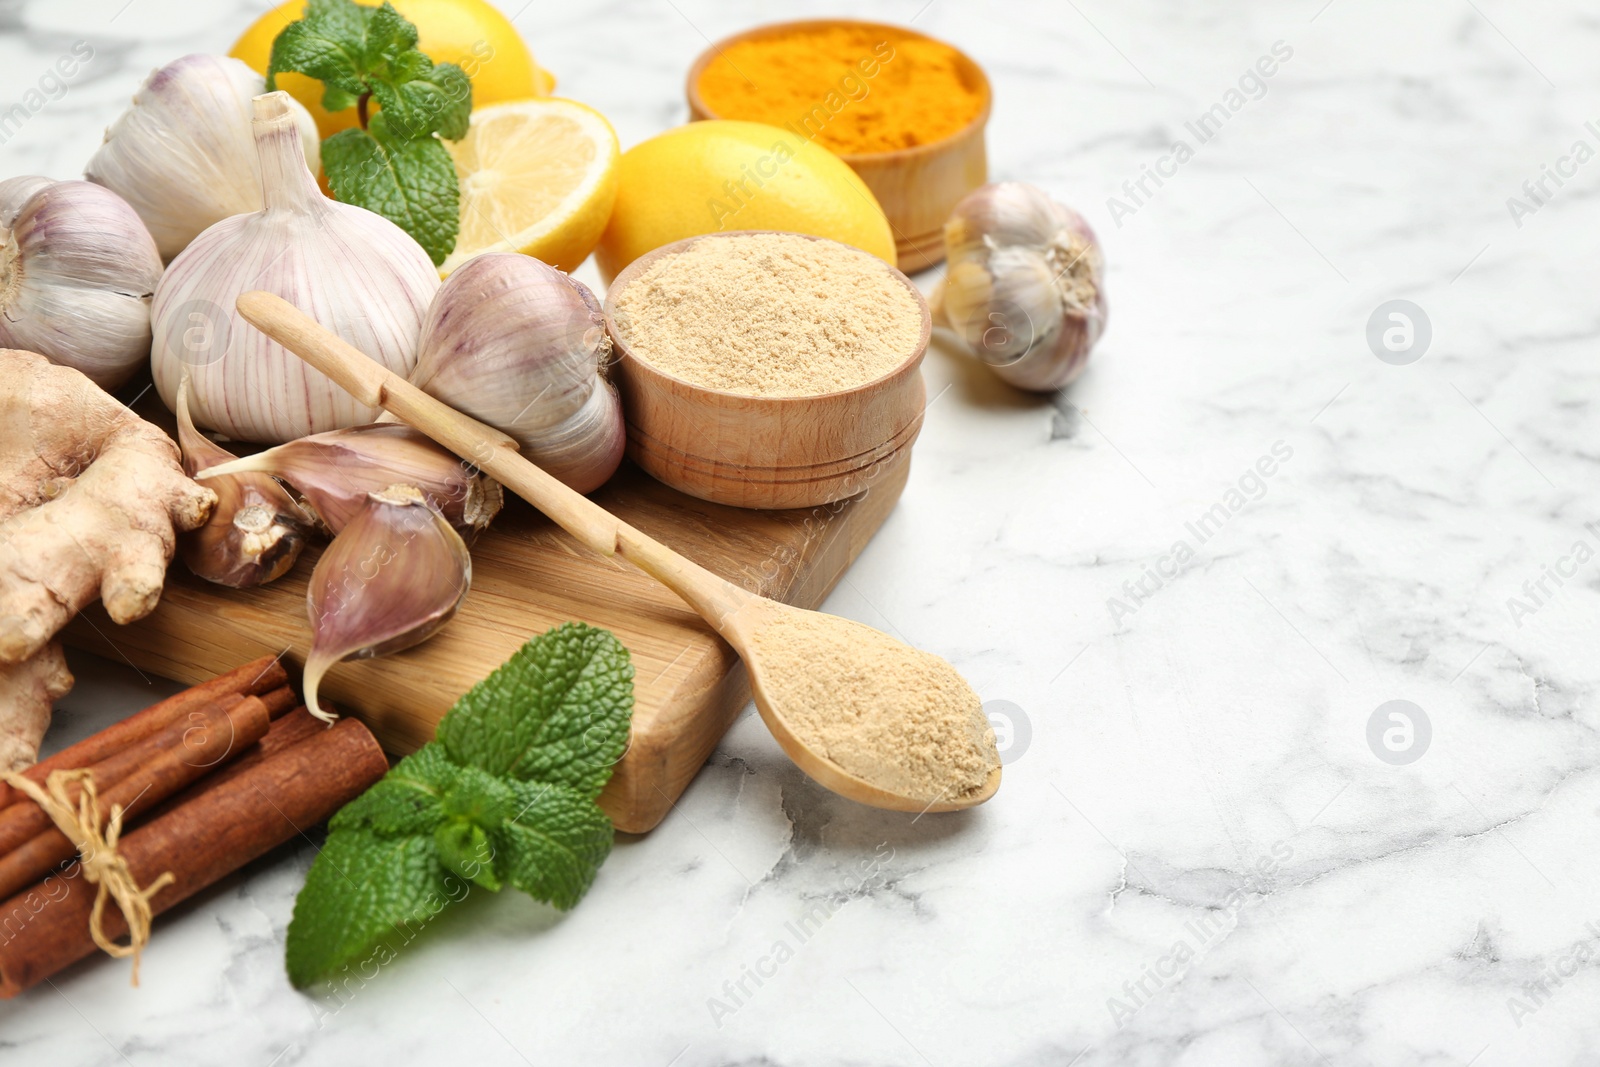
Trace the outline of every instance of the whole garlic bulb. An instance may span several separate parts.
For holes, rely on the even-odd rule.
[[[1103,254],[1091,228],[1079,214],[1057,203],[1037,187],[1021,182],[1001,182],[983,186],[959,201],[945,227],[948,266],[941,296],[944,316],[973,352],[1004,380],[1023,389],[1052,392],[1081,374],[1091,349],[1104,331],[1107,317]]]
[[[206,228],[230,216],[261,210],[261,168],[252,129],[252,99],[264,91],[265,79],[239,59],[193,53],[153,72],[134,96],[132,104],[106,131],[105,140],[85,168],[85,177],[118,193],[132,205],[152,234],[163,259],[170,261]],[[312,173],[318,169],[320,146],[314,120],[302,105],[291,99],[288,106],[299,129],[303,151]]]
[[[425,322],[412,383],[446,403],[517,438],[525,456],[577,491],[589,492],[603,484],[620,465],[626,440],[622,409],[615,389],[600,371],[612,348],[600,306],[586,286],[537,259],[517,253],[489,253],[475,257],[450,274],[436,296]]]
[[[156,292],[153,311],[152,371],[161,398],[172,409],[183,372],[191,378],[191,409],[195,424],[238,440],[276,444],[314,433],[373,422],[380,412],[357,402],[338,386],[238,316],[234,301],[243,292],[260,289],[279,295],[394,372],[405,377],[414,368],[423,316],[441,281],[426,251],[398,226],[371,211],[325,198],[305,164],[299,127],[286,92],[256,97],[254,128],[262,172],[263,211],[233,216],[207,229],[171,263]]]
[[[114,192],[83,181],[61,181],[29,176],[0,182],[0,347],[35,351],[61,365],[78,369],[105,390],[113,390],[127,380],[149,355],[151,343],[151,301],[163,271],[154,241],[133,209]]]

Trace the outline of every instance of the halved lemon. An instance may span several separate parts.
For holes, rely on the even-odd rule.
[[[616,199],[619,151],[617,136],[605,116],[584,105],[557,97],[505,102],[474,110],[466,138],[446,143],[454,158],[460,185],[460,227],[456,248],[439,269],[446,275],[476,254],[498,251],[520,251],[568,272],[577,268],[597,245]]]

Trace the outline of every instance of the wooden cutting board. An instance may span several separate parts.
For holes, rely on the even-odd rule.
[[[643,833],[659,823],[751,697],[744,668],[732,649],[675,595],[626,563],[600,556],[579,545],[522,501],[509,498],[504,512],[473,546],[473,583],[458,615],[437,635],[416,648],[383,659],[345,662],[331,669],[320,689],[326,700],[365,721],[390,753],[406,754],[433,738],[436,723],[462,693],[508,658],[528,637],[571,619],[612,630],[629,650],[637,673],[631,745],[599,801],[620,831]],[[818,607],[887,516],[905,485],[909,461],[882,469],[867,492],[837,504],[790,511],[752,511],[707,503],[672,490],[627,464],[594,498],[625,521],[744,588],[796,605]],[[318,551],[313,548],[280,581],[252,590],[226,590],[195,578],[175,562],[159,606],[148,618],[122,628],[112,624],[98,603],[68,626],[67,643],[191,685],[266,653],[280,653],[301,666],[309,640],[304,591]]]

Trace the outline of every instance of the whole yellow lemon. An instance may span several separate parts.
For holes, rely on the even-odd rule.
[[[486,0],[390,0],[394,9],[418,28],[420,50],[436,63],[454,63],[464,69],[473,84],[473,106],[547,95],[555,80],[538,66],[512,23]],[[303,16],[305,0],[289,0],[263,14],[235,43],[228,53],[263,74],[268,67],[273,40],[287,25]],[[322,83],[294,72],[279,75],[276,86],[288,92],[311,112],[322,138],[358,124],[356,108],[330,114],[321,107]],[[357,0],[369,6],[378,6],[380,0]]]
[[[896,248],[892,229],[872,192],[848,165],[826,149],[775,126],[741,121],[706,120],[677,127],[633,147],[621,156],[616,203],[595,255],[607,283],[636,258],[656,248],[684,238],[731,230],[780,230],[839,240],[896,264]]]

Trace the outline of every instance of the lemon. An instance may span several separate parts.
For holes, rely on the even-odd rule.
[[[694,236],[729,230],[778,230],[834,239],[897,263],[892,229],[874,195],[849,166],[832,153],[779,127],[741,121],[707,120],[675,128],[631,148],[622,156],[616,204],[597,251],[598,264],[607,282],[637,257],[668,243]]]
[[[418,28],[420,49],[436,63],[456,63],[470,76],[474,106],[547,95],[553,85],[553,78],[538,66],[512,23],[486,0],[390,0],[395,9]],[[289,23],[302,17],[305,0],[288,0],[259,17],[235,43],[228,53],[260,72],[266,72],[274,39]],[[322,83],[297,73],[280,74],[276,84],[309,109],[323,138],[359,123],[355,108],[330,114],[321,107]],[[371,0],[360,0],[370,6],[379,6]]]
[[[603,115],[584,105],[557,97],[504,103],[474,110],[466,138],[446,143],[455,161],[460,186],[461,218],[456,250],[439,268],[445,275],[476,254],[493,251],[521,251],[570,273],[586,259],[605,229],[617,192],[619,149],[615,132]]]

